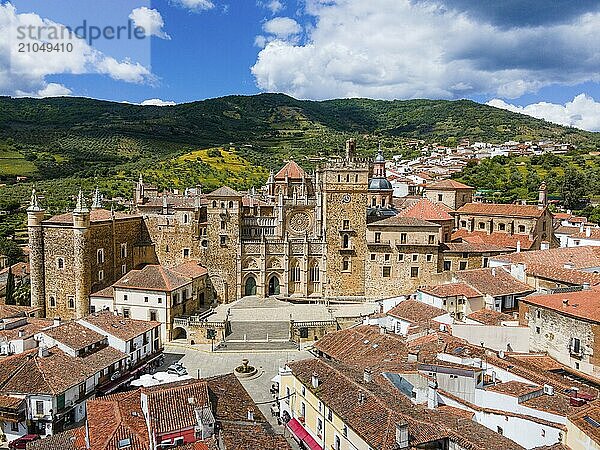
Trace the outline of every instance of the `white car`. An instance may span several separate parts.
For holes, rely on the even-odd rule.
[[[179,363],[175,363],[177,364],[172,364],[167,370],[167,374],[172,374],[180,376],[187,375],[188,373],[187,369],[182,365]]]

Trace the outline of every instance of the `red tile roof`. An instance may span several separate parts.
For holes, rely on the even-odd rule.
[[[488,268],[458,271],[455,274],[456,278],[470,285],[480,292],[494,297],[515,294],[522,294],[534,291],[529,285],[519,281],[513,277],[505,270],[501,267],[495,268]]]
[[[567,263],[572,264],[576,269],[598,267],[600,266],[600,247],[592,246],[582,246],[578,247],[566,248],[567,247],[508,254],[493,258],[499,260],[509,263],[531,263],[562,267]]]
[[[4,319],[25,316],[30,315],[40,309],[35,307],[27,306],[12,305],[0,304],[0,319]]]
[[[65,322],[59,326],[47,329],[43,331],[44,334],[59,342],[75,351],[81,350],[95,343],[99,343],[105,339],[105,336],[87,328],[76,322]]]
[[[439,298],[443,298],[461,296],[468,298],[482,297],[481,293],[466,283],[459,282],[457,283],[451,283],[432,286],[424,286],[419,288],[419,290]]]
[[[108,311],[103,311],[88,315],[80,320],[80,322],[86,322],[102,330],[103,333],[112,335],[124,341],[131,340],[138,336],[161,326],[161,322],[137,320],[116,315],[112,312]]]
[[[517,381],[506,381],[508,382],[499,383],[487,387],[486,390],[499,393],[504,394],[515,397],[518,397],[542,390],[542,387],[534,384],[521,382]]]
[[[304,177],[306,177],[306,173],[294,160],[290,160],[278,171],[274,178],[279,181],[285,180],[286,176],[290,179],[295,180],[300,180]]]
[[[141,219],[141,216],[136,214],[129,214],[116,211],[112,211],[104,209],[95,209],[90,211],[90,223],[109,221],[113,219],[120,220]],[[66,213],[64,214],[56,215],[44,221],[44,223],[53,224],[73,224],[73,213]]]
[[[556,312],[559,314],[581,319],[595,323],[600,323],[600,287],[589,288],[581,291],[555,294],[534,294],[526,296],[521,300],[525,303],[545,308]],[[569,301],[565,304],[565,300]]]
[[[183,263],[171,268],[172,271],[182,275],[186,277],[195,279],[196,278],[207,274],[208,272],[206,268],[201,265],[199,261],[192,260]]]
[[[27,444],[27,450],[85,450],[86,448],[85,433],[86,435],[85,427],[83,426],[77,428],[68,430],[31,442]]]
[[[161,265],[147,265],[140,269],[135,269],[130,271],[119,280],[113,284],[113,287],[118,288],[135,289],[165,292],[170,292],[191,283],[191,279],[170,269],[168,269]]]
[[[452,179],[447,179],[436,182],[427,185],[427,190],[452,190],[463,189],[474,190],[474,188],[472,187]]]
[[[89,432],[90,447],[95,450],[117,450],[119,440],[127,438],[131,439],[131,446],[126,448],[133,450],[148,450],[150,444],[145,420],[141,405],[141,389],[107,396],[87,402],[87,421]]]
[[[585,239],[596,240],[600,240],[600,228],[591,228],[590,231],[590,236],[588,236],[586,230],[582,231],[579,231],[571,236],[571,238],[576,239]]]
[[[447,242],[443,244],[447,249],[442,250],[445,252],[454,253],[505,253],[511,251],[511,248],[499,246],[487,243],[470,242],[466,241],[464,242]]]
[[[503,232],[495,232],[488,234],[487,232],[475,231],[470,232],[465,229],[459,229],[452,233],[451,239],[456,240],[460,239],[469,243],[484,246],[489,244],[489,248],[495,250],[499,248],[516,249],[517,247],[517,243],[520,242],[521,249],[526,250],[530,249],[533,245],[534,241],[530,239],[528,234],[511,234]]]
[[[6,338],[8,341],[18,339],[26,339],[30,338],[36,334],[44,329],[53,325],[53,320],[33,318],[26,318],[26,323],[24,325],[9,329],[0,330],[0,338]],[[22,336],[18,335],[22,332]]]
[[[482,309],[472,313],[467,316],[470,319],[485,325],[500,326],[502,322],[515,320],[512,316],[498,311],[487,309]]]
[[[440,203],[435,203],[426,198],[421,198],[421,199],[407,208],[401,211],[397,215],[397,217],[410,217],[427,221],[453,221],[453,217],[448,214],[448,208],[442,207]]]
[[[404,300],[387,312],[387,315],[404,320],[413,324],[429,327],[431,324],[431,320],[439,316],[447,314],[447,311],[415,300]]]
[[[522,218],[537,218],[542,216],[545,212],[545,208],[539,208],[534,205],[506,204],[478,203],[468,203],[456,210],[460,214],[465,214],[491,216],[524,217]]]

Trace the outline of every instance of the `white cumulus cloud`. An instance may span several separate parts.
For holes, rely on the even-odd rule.
[[[590,12],[571,18],[567,21],[536,26],[525,24],[506,27],[451,8],[444,7],[434,0],[305,0],[304,19],[309,24],[301,41],[281,38],[258,40],[264,45],[252,69],[258,87],[265,91],[284,92],[297,97],[318,99],[340,97],[405,98],[460,98],[480,94],[513,99],[551,84],[576,84],[588,81],[600,81],[600,42],[597,38],[597,30],[600,26],[600,12]]]
[[[286,17],[276,17],[263,23],[263,30],[265,34],[256,36],[254,42],[255,46],[262,48],[266,46],[270,42],[276,41],[278,40],[287,42],[293,45],[298,43],[300,39],[300,33],[302,32],[302,28],[298,22],[293,19]]]
[[[171,39],[169,35],[163,30],[164,25],[164,21],[159,11],[155,9],[150,9],[146,7],[140,7],[132,10],[132,11],[129,17],[133,22],[135,26],[143,28],[146,36],[155,36],[164,39]]]
[[[26,30],[30,26],[37,30],[64,30],[64,26],[32,13],[19,15],[12,4],[0,4],[0,34],[8,38],[0,40],[0,93],[4,95],[27,96],[35,97],[71,94],[71,90],[64,85],[48,82],[46,78],[51,75],[62,74],[88,74],[93,73],[107,75],[116,80],[134,83],[152,83],[156,79],[147,67],[129,60],[118,60],[101,52],[87,44],[85,40],[71,37],[66,33],[59,38],[49,39],[43,32],[41,37],[25,35],[22,39],[17,39],[19,26]],[[36,52],[32,51],[19,52],[19,43],[40,45],[46,42],[61,45],[72,45],[71,51]]]
[[[563,105],[546,102],[541,102],[524,106],[519,106],[508,103],[500,99],[493,99],[487,102],[488,105],[507,110],[528,115],[537,118],[562,125],[574,127],[590,131],[600,131],[600,102],[596,102],[593,98],[585,94],[578,94],[572,101],[568,102]]]
[[[269,10],[272,14],[275,14],[281,11],[285,8],[285,4],[279,0],[271,0],[261,1],[259,0],[257,3],[259,6]]]
[[[180,6],[193,12],[197,12],[197,13],[208,10],[212,9],[216,6],[212,0],[173,0],[173,4],[174,3]]]
[[[176,105],[176,102],[172,101],[166,101],[156,98],[152,98],[154,99],[148,99],[141,102],[142,107],[143,106],[171,106]]]

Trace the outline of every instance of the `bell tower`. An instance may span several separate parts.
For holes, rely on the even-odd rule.
[[[356,144],[354,140],[348,140],[346,144],[346,158],[331,160],[319,169],[320,192],[323,214],[323,227],[326,246],[326,267],[327,279],[324,285],[324,296],[329,298],[344,297],[363,297],[365,293],[365,268],[364,261],[367,254],[366,235],[366,215],[368,196],[369,160],[355,157]]]
[[[73,211],[73,246],[74,268],[75,292],[75,314],[76,318],[80,318],[89,314],[89,298],[91,282],[91,271],[89,250],[90,228],[90,211],[87,207],[82,191],[80,190],[78,196],[76,207]]]

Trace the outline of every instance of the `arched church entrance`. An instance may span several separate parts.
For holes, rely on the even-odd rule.
[[[255,296],[256,294],[257,289],[257,285],[255,277],[251,275],[246,279],[245,286],[244,295],[247,296]]]
[[[268,294],[269,296],[278,295],[280,294],[280,283],[278,278],[276,275],[272,275],[268,283]]]

